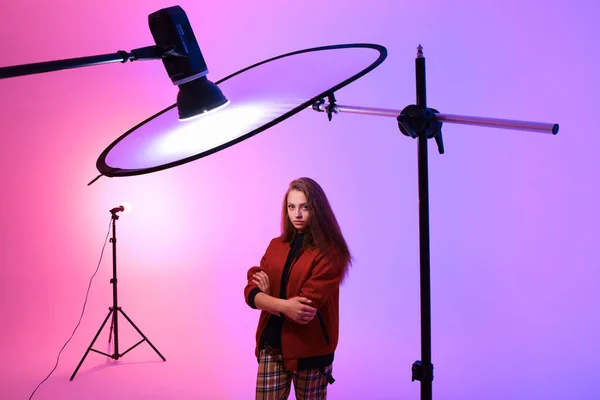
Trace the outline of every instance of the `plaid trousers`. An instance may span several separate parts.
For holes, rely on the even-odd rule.
[[[319,369],[305,370],[286,372],[284,369],[281,353],[261,349],[259,355],[259,363],[256,388],[256,400],[287,400],[291,389],[292,380],[294,385],[296,400],[325,400],[327,397],[327,390],[328,382],[327,378]],[[331,374],[332,370],[332,364],[324,368],[325,374]]]

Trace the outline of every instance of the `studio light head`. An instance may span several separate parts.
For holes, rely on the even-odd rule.
[[[161,59],[168,74],[174,85],[179,86],[179,92],[177,98],[177,106],[179,113],[179,120],[189,119],[226,104],[228,101],[217,85],[207,79],[208,69],[186,14],[180,6],[173,6],[155,12],[149,15],[149,26],[154,39],[157,46],[165,49],[169,49]]]

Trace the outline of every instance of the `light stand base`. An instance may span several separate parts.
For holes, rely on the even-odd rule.
[[[109,307],[109,312],[93,339],[69,380],[72,381],[89,353],[91,351],[101,354],[116,360],[120,358],[143,342],[146,341],[164,362],[166,359],[144,334],[126,314],[120,307],[117,307],[117,311],[116,313],[113,307]],[[118,313],[121,313],[125,318],[143,339],[132,346],[124,352],[119,354],[116,347],[114,354],[108,354],[100,351],[93,348],[93,346],[110,317],[113,316],[113,323],[111,326],[111,331],[114,324],[114,320],[118,317]],[[118,338],[118,333],[115,329],[114,336]],[[112,331],[109,338],[109,342],[113,335]]]

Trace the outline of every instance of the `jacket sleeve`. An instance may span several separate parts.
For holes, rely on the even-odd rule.
[[[339,286],[342,279],[342,270],[338,264],[334,262],[329,258],[321,254],[315,259],[315,263],[310,276],[304,283],[300,292],[299,296],[305,297],[312,300],[311,306],[320,309],[326,303],[330,296]]]
[[[257,309],[254,300],[256,296],[261,290],[253,283],[251,279],[254,274],[261,270],[261,267],[254,266],[248,270],[247,276],[248,278],[248,282],[244,290],[244,295],[246,303],[252,308]]]
[[[259,271],[264,270],[266,263],[267,256],[269,249],[268,247],[260,262],[260,266],[254,266],[248,270],[247,275],[247,284],[244,290],[244,295],[246,303],[252,308],[256,309],[257,308],[254,302],[255,295],[262,291],[256,286],[252,280],[252,276]]]

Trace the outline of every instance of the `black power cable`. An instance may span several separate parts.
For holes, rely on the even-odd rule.
[[[80,324],[82,320],[87,302],[93,279],[97,273],[99,269],[101,263],[105,248],[110,232],[110,222],[112,221],[112,217],[109,223],[109,228],[105,240],[104,244],[102,248],[100,258],[96,269],[90,279],[80,317],[78,322],[73,331],[71,335],[60,350],[57,357],[56,363],[54,367],[42,382],[39,383],[30,396],[28,400],[31,400],[34,395],[38,389],[52,374],[56,369],[59,362],[60,356],[62,352],[73,337]]]

